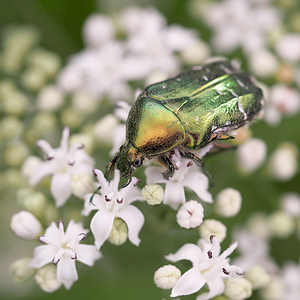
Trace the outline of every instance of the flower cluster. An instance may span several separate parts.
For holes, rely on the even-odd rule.
[[[204,22],[200,30],[169,23],[164,15],[154,8],[128,7],[122,11],[111,15],[95,12],[85,20],[82,30],[84,48],[71,56],[63,66],[59,55],[40,46],[40,33],[36,28],[28,26],[10,26],[3,30],[1,37],[0,62],[0,190],[3,203],[12,206],[12,198],[17,199],[9,227],[18,238],[35,243],[34,247],[10,265],[13,278],[18,282],[26,282],[33,278],[43,291],[51,293],[63,286],[67,289],[86,274],[77,275],[77,261],[101,271],[100,264],[114,259],[113,253],[118,251],[120,258],[132,264],[133,260],[122,254],[126,242],[144,257],[152,255],[155,260],[154,285],[150,279],[149,288],[167,290],[170,297],[184,299],[186,295],[194,295],[194,299],[223,299],[242,300],[251,297],[252,293],[264,300],[299,299],[299,265],[287,250],[281,239],[289,238],[289,243],[299,244],[300,228],[300,194],[296,189],[299,174],[298,163],[297,117],[300,110],[300,29],[294,1],[278,1],[276,6],[272,1],[238,0],[208,1],[189,0],[188,4],[191,14]],[[121,157],[116,154],[126,141],[126,121],[134,101],[146,86],[173,76],[184,69],[201,64],[211,54],[239,57],[247,70],[258,78],[266,100],[259,122],[250,128],[248,123],[239,128],[229,126],[230,132],[211,129],[211,140],[202,149],[188,149],[179,145],[159,157],[152,155],[144,159],[144,166],[131,173],[129,178],[118,169]],[[284,245],[277,251],[270,247],[273,242]],[[161,103],[170,105],[178,100],[174,97]],[[204,89],[215,89],[215,83],[208,82]],[[170,263],[159,267],[162,256]],[[211,30],[211,40],[205,41],[207,31]],[[287,20],[288,13],[295,17]],[[151,243],[151,251],[145,248]],[[235,258],[229,258],[234,250]],[[218,91],[218,97],[224,96]]]

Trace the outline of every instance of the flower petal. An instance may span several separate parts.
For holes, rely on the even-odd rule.
[[[92,193],[90,193],[85,196],[84,205],[84,207],[81,213],[85,216],[89,215],[89,213],[93,210],[97,209],[98,210],[105,209],[105,201],[101,195],[96,194],[95,193],[91,202]]]
[[[135,245],[138,246],[140,242],[138,235],[144,223],[144,217],[140,210],[134,206],[130,205],[129,205],[117,213],[117,216],[124,220],[126,222],[128,229],[128,237],[131,242]]]
[[[184,245],[176,252],[177,253],[167,255],[166,258],[167,259],[172,262],[176,262],[180,260],[190,260],[193,264],[193,266],[195,266],[200,263],[201,257],[203,255],[201,249],[196,245],[189,243]]]
[[[67,200],[71,194],[70,179],[70,175],[66,173],[62,174],[56,174],[52,177],[51,184],[51,192],[54,197],[56,202],[56,206],[59,207],[63,205]]]
[[[36,185],[40,180],[48,175],[53,174],[54,172],[54,166],[48,161],[44,162],[41,162],[35,169],[35,170],[32,175],[29,179],[30,184],[32,185]]]
[[[115,220],[115,215],[110,212],[108,212],[104,210],[100,211],[98,211],[94,216],[91,221],[90,227],[95,239],[95,244],[98,249],[102,246],[105,240],[109,237],[113,224],[114,218]]]
[[[151,166],[145,169],[146,180],[147,184],[158,183],[168,182],[162,177],[162,174],[161,174],[163,170],[161,167]]]
[[[211,194],[208,192],[209,182],[208,178],[202,173],[200,172],[190,172],[186,174],[186,175],[183,182],[183,185],[189,188],[197,194],[199,198],[206,202],[211,203],[213,202]]]
[[[196,300],[208,300],[214,298],[214,297],[223,293],[225,287],[224,282],[221,277],[216,277],[206,282],[209,288],[209,292],[200,294],[201,295],[197,296]]]
[[[98,259],[101,258],[101,254],[94,245],[89,245],[81,244],[83,245],[78,245],[76,252],[78,261],[79,261],[89,266],[93,266],[94,262]]]
[[[193,268],[188,271],[182,275],[173,288],[171,293],[171,297],[175,297],[183,295],[187,295],[192,294],[200,290],[205,283],[205,280],[201,273],[195,268]]]
[[[51,245],[42,245],[40,246],[39,246],[34,249],[34,253],[33,258],[30,263],[30,266],[34,268],[40,268],[45,265],[51,262],[53,259],[56,253],[56,248]]]
[[[74,281],[78,280],[78,276],[75,264],[75,260],[71,259],[67,259],[62,257],[60,261],[58,262],[57,267],[57,279],[64,284],[64,285],[66,289],[70,289]]]
[[[165,189],[164,204],[167,204],[171,206],[172,208],[177,209],[180,204],[185,202],[185,195],[183,186],[181,183],[173,182],[167,182],[166,185]]]

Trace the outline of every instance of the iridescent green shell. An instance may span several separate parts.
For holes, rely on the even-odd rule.
[[[217,132],[225,132],[241,126],[250,120],[261,110],[263,102],[263,95],[261,89],[256,86],[247,74],[240,70],[235,68],[229,61],[219,61],[195,68],[184,72],[173,78],[148,86],[138,98],[134,106],[140,107],[137,111],[135,108],[129,116],[127,124],[127,138],[134,143],[135,131],[130,125],[134,120],[139,119],[139,113],[142,112],[142,106],[147,102],[160,101],[162,109],[167,109],[175,114],[181,122],[186,134],[190,134],[194,139],[196,143],[183,145],[187,147],[196,149],[205,146],[210,140],[212,135]],[[141,123],[136,123],[138,127]]]

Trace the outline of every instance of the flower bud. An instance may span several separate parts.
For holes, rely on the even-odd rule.
[[[76,196],[79,198],[83,199],[86,194],[93,192],[95,186],[94,185],[94,181],[92,176],[88,174],[84,173],[82,174],[76,174],[72,176],[71,182],[70,187],[71,185],[71,192]]]
[[[128,229],[126,224],[123,220],[119,218],[115,218],[114,221],[113,225],[109,238],[108,237],[109,242],[110,242],[115,245],[120,245],[126,242],[128,235]]]
[[[61,107],[63,104],[64,99],[64,95],[63,93],[57,86],[53,85],[46,85],[40,92],[37,99],[37,104],[39,108],[39,109],[49,111],[54,111]]]
[[[227,217],[232,217],[236,215],[240,211],[242,199],[241,195],[239,191],[232,188],[226,188],[219,192],[216,198],[216,211],[220,216]]]
[[[263,297],[263,299],[268,300],[280,300],[284,299],[283,297],[284,289],[283,282],[277,277],[272,277],[269,283],[260,291]]]
[[[197,40],[199,41],[193,43],[190,47],[187,47],[181,51],[181,55],[183,60],[188,64],[192,65],[196,65],[201,63],[207,58],[210,56],[210,49],[208,45],[204,42],[200,40]]]
[[[25,211],[20,211],[20,212],[14,215],[13,216],[11,220],[11,228],[14,232],[15,234],[21,238],[29,240],[37,238],[41,233],[42,229],[40,222],[37,219],[34,215],[29,212]]]
[[[155,205],[159,204],[163,201],[164,197],[164,188],[157,184],[148,184],[150,185],[145,185],[145,186],[142,190],[142,194],[144,198],[149,205]]]
[[[46,292],[53,292],[57,290],[61,285],[61,282],[58,281],[56,276],[57,268],[56,266],[52,265],[46,265],[37,271],[35,278],[36,281],[39,285],[42,290]]]
[[[97,108],[99,104],[99,99],[97,99],[97,98],[86,91],[79,90],[74,93],[72,99],[72,103],[75,109],[77,109],[77,110],[87,114],[93,113]]]
[[[75,128],[78,127],[82,124],[83,118],[82,113],[74,107],[72,106],[69,107],[65,109],[64,110],[61,115],[61,120],[65,127],[66,126],[71,128]]]
[[[176,267],[172,265],[166,265],[162,267],[161,267],[157,270],[156,271],[154,275],[154,281],[157,287],[161,288],[162,289],[170,289],[174,287],[176,283],[179,279],[181,275],[181,274],[180,270]]]
[[[220,221],[213,219],[207,219],[200,225],[199,229],[200,237],[207,241],[210,241],[210,237],[211,235],[215,235],[220,243],[225,239],[226,235],[227,229],[224,224],[223,225]]]
[[[250,297],[252,293],[252,288],[251,284],[247,279],[240,277],[231,277],[233,278],[228,278],[226,282],[224,294],[230,299],[233,300],[242,300]]]
[[[17,117],[7,116],[9,117],[4,117],[0,122],[0,142],[14,137],[19,135],[22,131],[23,126],[19,119],[15,118]]]
[[[74,134],[70,136],[70,145],[71,145],[78,142],[83,144],[84,146],[84,150],[89,154],[91,154],[93,150],[94,146],[94,138],[89,132],[87,133],[80,133]]]
[[[238,148],[237,153],[237,157],[239,166],[243,172],[249,173],[255,171],[264,161],[266,157],[266,150],[267,150],[265,142],[263,140],[255,138],[250,138]]]
[[[246,273],[245,278],[249,280],[251,282],[253,289],[259,289],[267,285],[270,281],[270,276],[266,271],[266,270],[259,265],[253,265]]]
[[[22,75],[22,84],[28,89],[33,91],[37,91],[41,89],[45,84],[47,80],[47,78],[44,72],[38,68],[34,67],[29,67]]]
[[[29,156],[23,163],[21,170],[22,175],[23,175],[28,181],[31,176],[32,178],[32,176],[37,169],[38,167],[42,162],[43,161],[39,158],[35,156]]]
[[[118,119],[112,114],[108,114],[98,121],[97,122],[94,127],[94,133],[97,138],[101,141],[108,144],[112,144],[114,131],[118,125]]]
[[[253,235],[264,240],[268,239],[269,238],[271,234],[268,222],[268,218],[265,214],[261,213],[254,213],[248,218],[247,223],[247,227],[252,234],[253,232]]]
[[[16,167],[20,166],[28,154],[29,152],[27,146],[23,143],[19,141],[17,142],[18,141],[15,142],[10,144],[5,147],[3,154],[3,160],[6,165],[12,167]]]
[[[4,113],[18,116],[23,114],[27,110],[28,106],[28,100],[25,94],[22,93],[17,90],[15,90],[7,97],[3,98],[1,102],[1,108]]]
[[[269,218],[269,225],[271,232],[274,236],[283,238],[286,237],[290,236],[295,228],[295,224],[293,218],[287,213],[283,211],[277,211],[272,214]]]
[[[294,176],[297,171],[298,167],[297,156],[298,158],[298,150],[296,146],[291,143],[286,142],[279,145],[277,149],[273,153],[270,158],[269,163],[270,171],[274,178],[281,181],[285,181],[289,180]]]
[[[12,263],[10,267],[10,270],[13,276],[13,279],[17,282],[22,283],[26,281],[31,278],[34,274],[36,270],[32,268],[29,265],[30,260],[31,262],[31,258],[22,258]]]
[[[190,228],[194,228],[198,226],[202,223],[204,215],[204,210],[202,205],[198,202],[194,200],[190,200],[182,205],[178,212],[176,216],[178,224],[182,227],[185,228],[189,229]]]

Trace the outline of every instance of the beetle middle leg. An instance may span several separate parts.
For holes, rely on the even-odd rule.
[[[175,168],[173,164],[170,159],[166,156],[159,156],[158,158],[159,162],[163,164],[166,168],[167,166],[167,171],[163,172],[162,174],[164,178],[164,179],[168,180],[170,178],[174,175]]]

